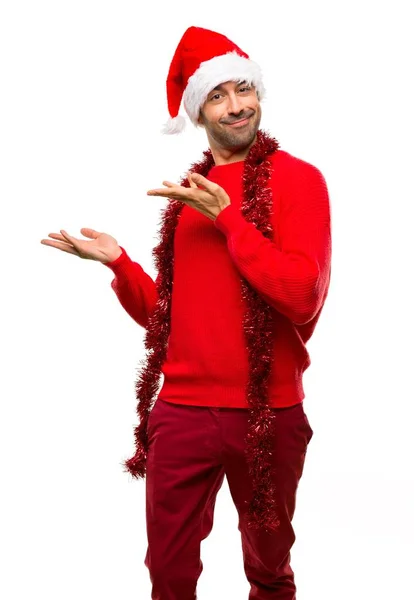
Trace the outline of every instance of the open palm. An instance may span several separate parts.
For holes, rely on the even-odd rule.
[[[79,239],[69,235],[65,230],[60,230],[61,234],[55,233],[49,233],[48,237],[58,241],[53,241],[49,239],[42,239],[41,243],[78,256],[84,259],[88,259],[103,262],[110,262],[116,258],[116,254],[120,254],[119,246],[116,239],[110,235],[90,228],[81,228],[80,233],[91,240]]]

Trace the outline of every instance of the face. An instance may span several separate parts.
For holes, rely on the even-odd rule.
[[[228,149],[242,149],[252,144],[259,128],[261,117],[261,107],[257,95],[255,87],[244,82],[240,83],[229,81],[218,86],[210,92],[200,111],[199,124],[205,128],[211,144]]]

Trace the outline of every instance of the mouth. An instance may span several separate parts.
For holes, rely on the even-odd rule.
[[[243,119],[232,123],[227,125],[234,128],[242,127],[246,125],[249,121],[251,117],[248,117]]]

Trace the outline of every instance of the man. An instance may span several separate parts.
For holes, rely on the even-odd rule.
[[[180,185],[164,180],[165,187],[148,191],[149,195],[169,198],[160,233],[161,241],[154,251],[158,273],[155,283],[110,235],[85,228],[80,231],[91,241],[79,240],[65,233],[48,235],[59,242],[41,241],[77,256],[101,261],[116,274],[111,285],[124,309],[146,330],[147,360],[136,383],[140,423],[135,429],[136,453],[124,463],[133,477],[146,477],[146,508],[148,547],[145,562],[151,575],[153,600],[195,600],[197,581],[201,573],[200,542],[211,533],[216,496],[225,476],[238,513],[246,575],[251,587],[249,600],[294,600],[297,594],[289,552],[296,538],[292,526],[297,487],[303,471],[306,451],[313,433],[303,408],[304,393],[301,376],[311,362],[305,345],[313,333],[328,292],[331,269],[330,205],[325,179],[316,167],[280,149],[277,141],[259,129],[264,89],[259,66],[225,36],[202,28],[190,27],[180,40],[168,73],[167,88],[170,119],[163,132],[180,133],[185,122],[178,112],[182,100],[192,123],[205,129],[210,146],[202,161],[194,164]],[[161,372],[165,379],[154,404]]]

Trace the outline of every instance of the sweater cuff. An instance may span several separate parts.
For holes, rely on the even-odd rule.
[[[122,275],[127,273],[130,269],[132,261],[122,246],[120,246],[122,252],[120,256],[116,259],[110,262],[102,263],[105,266],[111,269],[116,276]]]
[[[239,209],[235,208],[234,204],[229,204],[220,212],[214,221],[215,226],[227,236],[241,230],[245,227],[247,222],[244,218]]]

